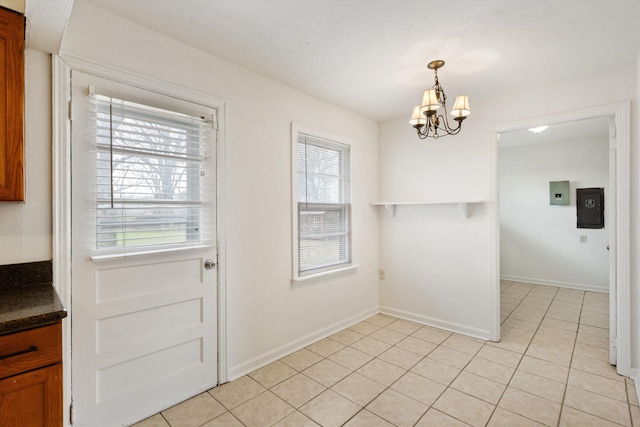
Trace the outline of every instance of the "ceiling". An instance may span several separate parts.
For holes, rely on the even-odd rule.
[[[523,129],[500,133],[499,138],[499,144],[500,148],[510,148],[536,144],[559,143],[557,142],[588,140],[598,139],[604,144],[609,144],[609,117],[599,117],[572,121],[550,125],[547,129],[537,134],[532,132],[527,129]]]
[[[425,67],[430,60],[443,59],[447,65],[439,71],[440,81],[451,100],[458,94],[469,94],[472,113],[474,99],[531,85],[543,86],[579,75],[601,72],[606,85],[606,70],[636,62],[640,48],[640,0],[281,0],[74,0],[91,4],[314,96],[378,120],[409,116],[413,105],[420,103],[422,91],[433,84],[433,73]]]
[[[68,22],[74,0],[28,0],[26,3],[26,41],[27,47],[58,55],[65,28]]]

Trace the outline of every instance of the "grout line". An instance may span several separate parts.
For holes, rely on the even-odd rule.
[[[576,335],[571,353],[571,356],[567,372],[567,376],[566,381],[564,386],[564,390],[560,407],[560,411],[558,416],[558,420],[556,425],[559,426],[563,413],[565,405],[566,396],[568,389],[569,384],[568,384],[571,373],[573,363],[573,359],[577,343],[578,335],[580,328],[580,321],[586,293],[585,291],[582,298],[582,303],[580,307],[580,313],[578,317],[578,322],[577,326]]]
[[[293,367],[282,361],[284,357],[276,360],[296,372],[294,374],[277,383],[267,388],[258,382],[265,390],[258,394],[259,395],[267,391],[273,393],[272,389],[277,386],[299,374],[323,386],[324,390],[320,393],[298,407],[294,407],[288,402],[276,395],[281,400],[294,408],[294,411],[287,415],[286,418],[297,412],[306,417],[312,419],[298,409],[303,406],[321,394],[327,391],[340,382],[354,373],[359,373],[356,371],[376,359],[382,362],[395,366],[403,370],[403,374],[388,385],[381,384],[385,387],[366,403],[362,405],[335,391],[340,396],[356,404],[360,407],[351,417],[344,421],[342,425],[346,424],[367,409],[365,408],[390,389],[427,407],[424,413],[421,414],[416,422],[417,424],[423,418],[430,409],[438,410],[432,406],[450,389],[492,405],[493,409],[486,422],[489,423],[495,414],[499,404],[510,385],[524,358],[533,340],[540,331],[542,324],[554,302],[561,300],[557,300],[560,287],[555,287],[556,290],[541,319],[537,323],[535,331],[524,331],[528,333],[533,332],[531,338],[522,353],[505,348],[492,346],[489,341],[481,340],[482,344],[474,354],[468,353],[443,345],[451,336],[459,336],[466,338],[462,335],[446,331],[387,315],[381,315],[390,319],[395,319],[383,326],[373,323],[368,323],[366,319],[359,323],[365,322],[376,327],[377,329],[367,334],[347,328],[342,329],[357,333],[362,337],[348,345],[328,337],[324,338],[338,343],[343,346],[341,349],[326,356],[309,349],[308,346],[300,350],[307,350],[320,357],[318,361],[313,363],[301,370]],[[490,378],[487,378],[482,375],[474,374],[484,379],[495,382],[504,386],[504,390],[498,399],[496,404],[491,403],[463,391],[457,390],[451,386],[459,377],[473,360],[477,359],[488,360],[483,358],[479,358],[478,354],[487,346],[495,349],[512,352],[521,355],[515,367],[508,365],[503,365],[513,369],[513,372],[508,379],[506,384],[499,383]],[[449,364],[427,357],[439,348],[442,348],[463,353],[471,356],[470,360],[464,364],[462,368],[454,367],[459,370],[450,382],[446,385],[434,380],[411,371],[418,364],[427,359],[450,366]],[[444,386],[443,391],[434,398],[432,403],[428,405],[408,395],[394,389],[392,387],[405,376],[409,371],[421,377],[435,382]],[[327,360],[348,369],[349,373],[335,383],[328,387],[303,373],[303,371],[325,360]],[[398,321],[412,323],[421,327],[408,334],[390,329],[387,330],[396,332],[402,335],[402,339],[394,344],[390,344],[370,336],[380,330],[389,328],[393,323],[400,322]],[[334,362],[329,358],[346,348],[349,348],[366,354],[372,358],[357,368],[352,369],[337,362]],[[563,414],[564,404],[568,388],[568,383],[572,368],[575,350],[578,343],[577,339],[581,324],[582,314],[585,307],[585,300],[587,295],[587,291],[583,291],[574,342],[571,352],[571,356],[564,384],[564,389],[556,426],[559,424]],[[408,368],[386,361],[379,357],[393,348],[395,348],[415,354],[421,357]],[[366,338],[376,339],[390,346],[389,348],[374,356],[370,354],[357,349],[352,346],[359,341]],[[424,355],[420,354],[398,347],[398,344],[403,341],[408,337],[412,337],[429,343],[436,346]],[[439,343],[437,343],[414,337],[414,334],[425,327],[448,335]],[[531,293],[535,290],[538,285],[533,285],[521,298],[502,323],[511,317],[512,314],[518,307],[527,308],[521,305],[527,297],[532,296]],[[630,387],[625,379],[625,385],[626,401],[629,413],[629,419],[633,420],[631,413],[631,405],[629,399],[629,391]],[[231,411],[225,408],[225,413],[227,412],[242,425],[244,425]],[[548,399],[522,390],[525,392],[557,404],[557,402]],[[518,282],[514,282],[506,288],[501,290],[501,294],[512,286]],[[445,412],[442,413],[454,419],[465,422]],[[392,423],[391,421],[387,420],[380,415],[373,413],[375,416]],[[167,425],[171,426],[167,419],[160,413]],[[515,413],[516,415],[527,419],[531,419],[521,414]],[[600,419],[604,419],[596,415],[581,411]],[[555,363],[544,359],[538,359],[548,363]],[[243,404],[258,396],[255,396],[240,404]],[[248,374],[246,375],[254,381],[257,381]],[[540,377],[549,380],[559,382],[545,377]],[[501,408],[506,411],[513,413],[507,409]],[[370,380],[378,382],[370,378],[365,377]],[[520,330],[520,328],[514,327],[514,329]],[[212,396],[216,402],[220,402]],[[495,362],[501,365],[503,364],[499,362]],[[558,364],[560,366],[566,366]]]
[[[487,423],[490,421],[498,407],[511,382],[524,358],[529,346],[533,340],[541,325],[543,320],[551,305],[550,303],[541,319],[538,323],[538,325],[525,349],[520,358],[510,378],[506,385],[504,390],[495,406],[495,407]],[[513,312],[521,305],[525,298],[529,295],[536,285],[533,285],[529,291],[524,295],[520,301],[509,314],[505,319],[505,321],[510,317]],[[535,422],[540,422],[525,416],[521,414],[515,414],[524,418],[529,419]],[[553,300],[557,294],[557,289],[554,295]],[[503,409],[513,413],[513,412],[506,409],[502,408]],[[506,348],[502,350],[507,350]]]
[[[333,391],[346,399],[351,401],[361,407],[358,411],[346,420],[340,425],[344,425],[346,424],[357,416],[357,415],[366,410],[366,407],[370,404],[385,392],[390,389],[392,385],[398,381],[416,365],[421,361],[427,356],[424,356],[414,364],[408,370],[402,367],[398,367],[406,371],[406,372],[397,379],[387,386],[381,391],[377,394],[364,405],[360,405],[360,404],[337,392]],[[364,353],[373,357],[373,358],[355,370],[352,370],[351,374],[347,375],[342,379],[334,384],[335,385],[352,374],[357,373],[360,375],[357,371],[359,369],[376,359],[381,355],[388,351],[392,348],[396,347],[398,343],[391,345],[389,349],[385,350],[377,355],[373,356],[368,353]],[[386,328],[390,325],[400,320],[400,319],[396,318],[396,320],[384,326],[383,326],[367,335],[364,337],[370,337],[374,333],[382,329]],[[372,413],[373,415],[390,423],[392,421],[387,420],[378,414]],[[404,337],[400,342],[408,337],[413,335],[417,330],[408,335],[401,333]],[[424,404],[424,403],[417,401],[417,400],[403,394],[403,393],[397,392],[417,402]],[[380,361],[391,364],[391,365],[396,366],[395,364],[379,359]],[[366,378],[370,380],[375,382],[376,381],[363,375]],[[351,345],[355,344],[355,342],[348,346],[346,346],[351,348]],[[418,420],[424,416],[423,413]],[[354,348],[354,350],[359,351],[359,350]],[[331,389],[332,386],[327,389]],[[427,408],[427,412],[430,407]],[[419,331],[422,327],[418,329]],[[371,337],[373,339],[377,339],[372,337]],[[384,342],[379,340],[377,341]],[[380,382],[379,384],[383,385]],[[357,342],[361,340],[355,341]],[[374,325],[377,326],[379,325]],[[393,331],[396,332],[398,331]],[[389,343],[384,343],[387,344]],[[407,351],[409,350],[404,350]],[[367,411],[370,412],[372,411]]]
[[[629,419],[632,426],[634,425],[633,420],[633,418],[631,410],[631,406],[629,396],[629,386],[625,378],[625,392],[627,404],[629,415]]]
[[[629,422],[632,423],[631,409],[628,396],[627,385],[626,377],[622,376],[625,386],[625,395],[629,418]],[[617,422],[586,411],[582,411],[578,409],[574,408],[572,409],[586,413],[590,415],[607,421],[612,423],[617,424]],[[585,294],[583,299],[583,303],[580,310],[579,327],[583,325],[581,321],[582,317],[582,313],[585,308],[585,302],[587,295],[589,291],[585,291]],[[609,396],[606,396],[597,392],[580,388],[582,390],[595,394],[608,398],[613,399]],[[590,372],[586,372],[588,374],[608,379],[611,379],[607,377],[599,375],[600,374]],[[573,355],[572,353],[571,367],[573,363]],[[576,336],[576,342],[574,348],[578,344]],[[569,375],[571,373],[571,369],[574,369],[570,367]],[[597,327],[590,325],[584,325],[586,326]],[[582,345],[592,346],[583,343]],[[586,371],[579,370],[581,369],[575,369],[584,372]],[[564,397],[563,399],[563,408],[564,406]],[[568,387],[568,380],[566,389]],[[586,305],[588,308],[589,304]]]
[[[562,418],[562,414],[565,407],[566,394],[569,386],[568,382],[571,371],[573,369],[573,361],[576,347],[578,343],[578,337],[580,326],[584,326],[581,321],[584,309],[585,310],[589,311],[589,304],[585,304],[589,291],[583,291],[582,303],[579,308],[580,312],[577,325],[578,329],[576,332],[576,336],[571,353],[571,356],[568,368],[567,379],[564,385],[564,389],[562,401],[560,405],[560,410],[557,424],[559,424]],[[584,411],[579,410],[572,408],[573,409],[584,413],[607,422],[615,422],[597,415]],[[627,404],[630,420],[631,418],[631,409],[628,400],[628,392],[627,395]],[[550,306],[556,301],[557,293],[555,294]],[[602,377],[601,375],[589,372],[587,372],[588,374]],[[545,312],[545,316],[538,326],[542,326],[542,322],[546,316]],[[585,390],[599,395],[599,393],[588,390]],[[538,333],[539,329],[538,327],[534,335]],[[625,388],[628,387],[625,380]],[[602,378],[608,378],[607,376]]]
[[[171,427],[171,424],[170,423],[166,418],[162,412],[159,413],[160,415],[167,425],[167,426]],[[167,407],[166,409],[168,409]]]

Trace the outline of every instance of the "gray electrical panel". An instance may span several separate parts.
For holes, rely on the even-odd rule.
[[[550,205],[569,205],[569,181],[551,181],[549,186],[550,192]]]

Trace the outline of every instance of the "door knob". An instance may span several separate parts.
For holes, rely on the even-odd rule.
[[[216,263],[211,259],[207,259],[204,264],[204,267],[209,270],[212,269],[213,269],[216,267]]]

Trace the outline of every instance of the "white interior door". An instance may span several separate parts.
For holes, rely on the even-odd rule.
[[[188,187],[207,188],[211,190],[200,195],[204,200],[184,200],[184,194],[164,196],[156,212],[147,206],[144,199],[145,186],[161,185],[161,181],[134,184],[127,175],[134,172],[135,166],[123,172],[114,159],[119,152],[133,164],[138,158],[111,140],[105,153],[111,158],[106,162],[111,186],[111,206],[104,207],[97,199],[105,197],[99,186],[105,179],[101,174],[99,155],[100,125],[96,125],[95,93],[115,94],[136,103],[182,112],[197,108],[197,118],[212,117],[208,125],[215,128],[215,110],[73,71],[72,76],[72,337],[72,389],[74,425],[95,427],[128,425],[209,388],[217,385],[217,297],[215,264],[205,262],[216,260],[215,171],[215,130],[213,142],[196,174],[186,172],[176,165],[172,171],[174,179]],[[100,228],[105,215],[125,204],[133,209],[143,208],[122,221],[133,225],[157,218],[176,223],[172,216],[189,211],[190,222],[181,241],[167,242],[164,235],[156,242],[139,229],[124,229],[112,233],[115,247],[101,247],[104,234]],[[127,184],[131,200],[119,206],[122,188],[114,189],[114,181]],[[133,241],[133,247],[123,250],[118,245],[125,241]],[[168,154],[152,152],[164,164]],[[188,207],[174,208],[172,199]],[[169,116],[165,123],[181,122]],[[137,130],[144,140],[147,131]],[[115,139],[113,129],[108,138]]]

